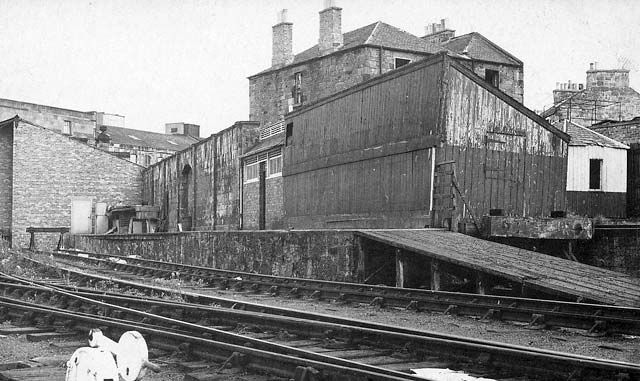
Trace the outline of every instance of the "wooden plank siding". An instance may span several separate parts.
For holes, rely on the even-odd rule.
[[[436,133],[439,105],[439,86],[442,73],[442,59],[397,76],[387,76],[382,80],[374,80],[372,85],[353,91],[347,91],[332,101],[288,118],[287,123],[293,123],[293,134],[287,142],[283,172],[286,216],[293,226],[335,227],[344,224],[350,226],[386,226],[390,219],[405,226],[422,227],[429,222],[432,159],[434,146],[439,142]]]
[[[447,100],[444,115],[444,122],[446,130],[446,145],[452,149],[439,149],[436,162],[452,161],[456,162],[456,180],[461,194],[455,195],[465,201],[471,211],[458,207],[457,218],[468,218],[472,212],[476,217],[488,214],[490,209],[501,209],[507,215],[540,217],[549,215],[551,210],[565,210],[565,196],[567,156],[567,143],[558,135],[528,115],[507,102],[472,78],[457,65],[452,65],[445,77],[445,96]]]
[[[363,83],[287,115],[286,123],[292,126],[292,135],[287,137],[283,173],[285,217],[291,227],[387,227],[398,228],[423,227],[425,222],[442,227],[443,219],[430,220],[431,210],[441,208],[443,213],[458,219],[472,215],[478,219],[492,209],[503,209],[506,214],[522,216],[548,216],[552,210],[564,209],[565,201],[567,146],[568,136],[498,90],[492,88],[473,73],[446,55],[441,54]],[[436,167],[443,162],[452,162],[441,168]],[[430,205],[432,189],[434,194],[434,205]],[[459,188],[459,193],[453,185],[454,179]]]

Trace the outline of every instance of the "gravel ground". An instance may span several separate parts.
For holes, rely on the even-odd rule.
[[[535,330],[526,329],[522,324],[494,321],[482,321],[474,318],[453,316],[436,313],[405,311],[407,310],[374,307],[362,305],[346,305],[328,302],[320,302],[295,299],[274,298],[268,296],[225,291],[208,290],[206,293],[223,297],[313,312],[340,316],[353,319],[364,320],[433,332],[507,343],[528,347],[533,347],[597,358],[601,358],[634,363],[640,363],[640,337],[617,335],[610,337],[590,337],[582,335],[582,331],[567,329]],[[9,336],[0,338],[0,362],[23,361],[35,357],[59,353],[59,349],[47,342],[39,343],[29,343],[23,337]],[[144,379],[157,380],[182,380],[179,372],[172,368],[165,368],[161,375],[150,375]],[[11,260],[3,259],[0,267],[4,271],[9,267]],[[192,291],[183,283],[180,288],[186,291]],[[30,273],[30,269],[21,269],[26,273]]]

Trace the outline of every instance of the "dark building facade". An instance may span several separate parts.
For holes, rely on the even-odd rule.
[[[286,136],[283,167],[285,222],[292,227],[394,227],[455,226],[461,220],[477,221],[492,209],[501,209],[505,215],[532,217],[548,217],[553,210],[565,210],[568,136],[472,72],[462,60],[442,53],[361,84],[286,115]]]

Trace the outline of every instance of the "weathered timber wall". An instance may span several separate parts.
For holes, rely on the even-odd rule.
[[[232,270],[254,272],[279,276],[298,277],[339,281],[362,281],[363,261],[359,241],[352,231],[337,231],[247,231],[162,233],[139,235],[123,235],[119,236],[103,235],[78,235],[70,237],[70,245],[78,249],[94,252],[127,255],[139,255],[145,258]]]
[[[361,227],[422,227],[429,223],[429,214],[433,147],[439,143],[438,132],[439,86],[442,70],[441,59],[435,59],[428,64],[414,65],[347,91],[287,119],[287,123],[293,123],[293,133],[287,140],[283,173],[286,221],[290,226],[319,227],[354,226]]]
[[[443,123],[446,129],[446,144],[437,150],[436,173],[451,176],[460,191],[436,189],[435,194],[448,194],[450,199],[457,199],[454,203],[435,207],[452,210],[453,218],[468,218],[472,213],[476,218],[489,213],[490,209],[502,209],[506,215],[533,217],[546,217],[554,210],[565,210],[565,200],[567,157],[567,143],[563,134],[522,106],[502,95],[477,78],[466,73],[462,66],[451,64],[447,72],[444,89],[446,101],[443,110]],[[449,163],[445,171],[439,169],[440,163]]]
[[[232,126],[148,168],[144,174],[144,200],[147,204],[160,206],[162,221],[160,225],[163,231],[178,231],[178,223],[182,223],[185,230],[208,229],[217,229],[221,230],[236,229],[240,226],[240,156],[258,140],[258,122],[238,122]]]

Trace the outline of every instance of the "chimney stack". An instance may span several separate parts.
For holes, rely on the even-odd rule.
[[[287,21],[287,9],[283,9],[278,12],[277,24],[272,27],[273,32],[272,39],[272,67],[279,67],[287,65],[293,62],[292,43],[292,28],[293,24]]]
[[[325,55],[335,51],[343,46],[343,37],[341,29],[341,9],[335,5],[335,0],[324,0],[325,9],[319,12],[320,16],[319,35],[319,49],[321,55]]]
[[[432,44],[439,45],[443,44],[455,37],[455,30],[450,29],[448,23],[448,19],[441,19],[439,23],[430,23],[425,26],[425,33],[426,35],[422,37],[422,39]]]

